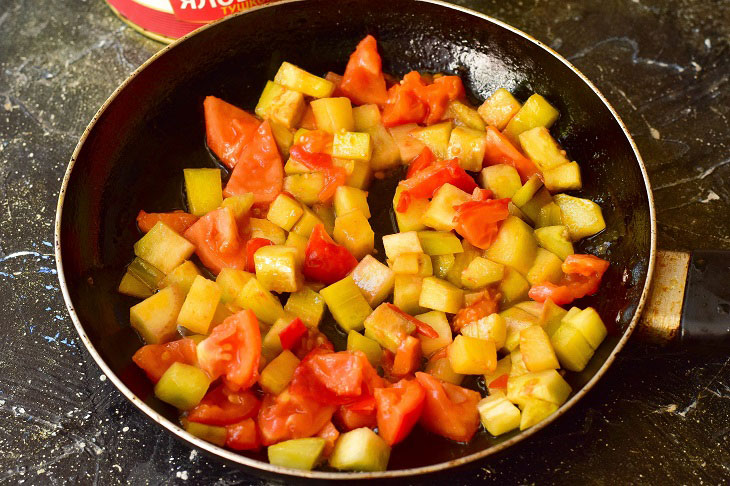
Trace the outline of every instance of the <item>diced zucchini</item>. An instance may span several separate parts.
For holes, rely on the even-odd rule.
[[[276,245],[283,245],[286,240],[286,232],[279,226],[265,219],[255,218],[250,218],[250,223],[251,238],[262,238],[267,239]]]
[[[449,231],[433,231],[427,230],[418,232],[418,236],[424,253],[431,256],[463,253],[464,249],[462,243],[456,235]]]
[[[287,161],[284,166],[284,171],[286,175],[302,174],[311,172],[311,169],[296,159],[289,157]]]
[[[284,178],[284,190],[294,196],[299,201],[307,205],[311,205],[319,201],[319,193],[323,190],[325,183],[325,177],[322,172],[310,172],[299,174],[293,174],[289,175]]]
[[[594,353],[593,349],[580,331],[569,325],[561,324],[551,337],[551,342],[558,359],[562,367],[568,370],[578,372],[582,371],[587,365]]]
[[[436,310],[448,313],[456,313],[463,306],[463,291],[447,281],[433,277],[428,277],[423,279],[421,294],[419,298],[419,305],[428,309]]]
[[[268,363],[261,373],[258,381],[264,392],[277,395],[286,389],[293,377],[295,370],[299,364],[300,360],[289,350],[283,350],[278,356]]]
[[[282,245],[270,245],[259,248],[255,253],[254,258],[256,276],[258,280],[264,288],[276,292],[296,292],[303,286],[303,275],[301,269],[301,262],[298,257],[296,249]]]
[[[534,325],[520,331],[520,349],[525,365],[530,372],[537,372],[552,369],[558,369],[560,366],[550,341],[550,338],[542,327],[538,325]]]
[[[329,466],[339,470],[362,471],[386,471],[390,453],[390,446],[380,437],[367,427],[363,427],[341,434],[329,459]]]
[[[506,350],[511,352],[517,348],[519,344],[519,334],[521,330],[535,324],[538,322],[538,318],[531,314],[516,306],[513,306],[499,313],[505,320],[507,324],[507,336],[504,347]]]
[[[527,299],[530,286],[529,282],[518,272],[511,268],[505,268],[505,275],[498,287],[502,296],[501,302],[503,306],[510,305]]]
[[[396,352],[403,339],[415,332],[416,328],[415,324],[410,320],[387,304],[380,304],[365,320],[364,324],[366,336],[374,340],[384,347],[392,352]]]
[[[514,350],[510,353],[511,365],[509,376],[509,379],[513,379],[529,373],[523,361],[521,352],[519,348]]]
[[[289,196],[283,193],[278,195],[271,204],[267,213],[267,220],[287,231],[289,231],[299,219],[303,213],[301,204]]]
[[[128,270],[124,275],[118,287],[118,292],[125,295],[144,299],[152,295],[152,290],[144,283],[131,273]]]
[[[520,376],[508,379],[508,387],[507,396],[509,400],[518,405],[524,404],[526,400],[534,398],[559,405],[562,405],[567,399],[571,391],[571,387],[555,369],[538,372],[530,372]]]
[[[333,158],[333,164],[335,165],[344,167],[347,174],[345,184],[347,186],[365,190],[369,187],[372,177],[372,158],[370,162],[363,160],[356,160]]]
[[[521,211],[529,217],[532,222],[537,221],[540,215],[541,208],[553,203],[552,197],[549,191],[543,186],[527,203],[520,207]]]
[[[335,85],[330,81],[314,75],[288,62],[283,62],[274,78],[274,82],[289,89],[294,90],[314,98],[325,98],[331,96],[335,89]]]
[[[163,287],[174,285],[180,288],[187,294],[195,279],[199,275],[201,275],[196,265],[191,260],[187,260],[178,266],[164,278],[160,286]]]
[[[448,357],[452,368],[456,373],[465,374],[483,374],[490,373],[496,369],[497,358],[495,345],[493,341],[475,338],[463,335],[457,335],[449,346],[447,350]]]
[[[198,169],[184,169],[184,176],[188,207],[191,213],[197,216],[202,216],[220,206],[223,200],[222,193],[222,189],[221,174],[219,169],[211,168],[202,168]]]
[[[232,213],[237,222],[241,220],[243,217],[248,216],[250,210],[254,202],[255,202],[253,193],[247,193],[239,195],[231,196],[223,198],[222,207],[228,207]]]
[[[392,291],[395,283],[395,274],[389,267],[380,262],[371,255],[366,255],[359,263],[352,272],[352,278],[363,294],[366,300],[371,307],[376,307],[386,299]]]
[[[460,165],[463,169],[476,172],[482,169],[486,145],[486,136],[485,132],[465,127],[455,127],[451,132],[447,152],[447,157],[450,158],[458,157]]]
[[[508,204],[508,211],[511,216],[517,217],[526,223],[530,225],[534,223],[525,213],[512,202],[510,201]]]
[[[294,141],[294,132],[289,128],[275,120],[269,120],[271,131],[277,145],[280,154],[283,159],[287,159],[289,156],[289,151]]]
[[[462,272],[462,279],[461,277],[462,286],[471,289],[477,289],[502,280],[505,270],[504,265],[494,262],[482,257],[475,257]]]
[[[221,291],[215,282],[198,275],[196,276],[177,317],[177,324],[185,328],[194,333],[207,335],[215,313],[221,298]]]
[[[394,210],[399,231],[402,232],[417,231],[427,228],[422,222],[422,217],[429,205],[429,200],[420,198],[411,199],[409,206],[406,211],[401,212]],[[403,188],[397,185],[393,202],[393,207],[397,208]]]
[[[532,285],[538,285],[545,282],[556,284],[560,281],[563,276],[562,265],[562,260],[555,254],[543,248],[538,248],[535,260],[527,275],[528,282]]]
[[[174,362],[165,372],[155,386],[154,391],[157,398],[182,410],[189,410],[195,406],[200,402],[207,391],[210,384],[210,380],[207,374],[200,368],[178,362]]]
[[[539,319],[542,313],[543,308],[543,304],[539,302],[529,300],[527,301],[520,302],[514,305],[514,308],[523,310],[534,317]]]
[[[483,252],[472,245],[465,239],[462,243],[464,251],[455,254],[454,263],[448,271],[446,277],[446,279],[454,285],[458,287],[462,287],[462,276],[463,272],[475,258],[479,257]]]
[[[520,143],[523,151],[535,164],[542,172],[546,171],[570,162],[566,157],[565,151],[561,149],[551,135],[548,129],[543,126],[539,126],[523,132],[519,135]]]
[[[375,171],[383,171],[396,167],[401,164],[400,150],[398,145],[392,135],[381,123],[366,130],[366,133],[370,135],[373,148],[370,160],[370,167]]]
[[[381,124],[382,119],[379,107],[374,104],[368,104],[353,108],[354,130],[359,132],[363,132],[370,128]]]
[[[354,121],[350,99],[343,97],[336,98],[325,98],[314,100],[309,104],[312,108],[318,129],[334,134],[344,130],[350,132],[354,130]]]
[[[563,261],[568,256],[574,254],[574,251],[567,226],[548,226],[536,229],[534,233],[539,246],[556,255]]]
[[[254,276],[251,273],[236,269],[230,268],[223,268],[216,278],[216,282],[221,291],[221,301],[224,303],[234,303],[245,285]]]
[[[567,316],[563,319],[564,323],[578,330],[590,345],[592,349],[596,350],[605,338],[607,334],[607,330],[601,318],[594,308],[590,307],[572,315]]]
[[[410,135],[412,131],[419,128],[418,124],[412,123],[389,128],[389,132],[395,141],[399,149],[401,161],[405,165],[410,164],[412,160],[416,158],[426,146],[422,141]]]
[[[296,250],[296,255],[298,260],[303,263],[305,257],[305,253],[308,242],[308,239],[300,235],[293,232],[287,234],[287,238],[284,245],[293,248]]]
[[[302,216],[299,221],[295,224],[291,231],[292,232],[301,236],[308,239],[310,236],[314,228],[318,224],[323,224],[323,221],[307,207],[304,207],[304,212]]]
[[[504,88],[500,88],[493,93],[478,109],[478,113],[483,120],[489,125],[493,126],[499,130],[503,130],[515,114],[520,110],[521,106],[520,102],[514,98],[512,94]]]
[[[572,162],[547,170],[543,172],[545,187],[552,192],[559,192],[573,190],[578,190],[582,188],[582,182],[580,168],[577,162]]]
[[[567,311],[553,303],[552,299],[548,299],[543,303],[543,307],[539,319],[538,324],[545,329],[547,333],[551,338],[560,325],[562,320],[566,316]]]
[[[169,273],[192,255],[195,250],[195,246],[162,222],[160,221],[134,245],[134,251],[135,255],[148,262],[155,267],[166,274]]]
[[[522,413],[520,425],[520,430],[524,430],[540,422],[556,411],[559,407],[557,404],[537,399],[526,399],[522,405]]]
[[[422,356],[428,357],[437,351],[449,345],[453,341],[451,328],[444,312],[436,311],[431,311],[426,313],[420,314],[414,317],[427,324],[438,333],[438,338],[432,338],[418,334],[417,336],[421,343]]]
[[[366,318],[371,314],[372,310],[351,276],[348,276],[343,279],[321,290],[320,294],[324,299],[335,320],[344,331],[348,332],[354,330],[358,331],[362,329]]]
[[[453,120],[456,125],[464,126],[476,130],[483,131],[486,129],[486,125],[480,116],[477,110],[459,101],[454,100],[450,102],[445,113],[444,118]]]
[[[444,122],[424,127],[415,128],[410,132],[410,136],[420,141],[428,147],[438,159],[446,159],[448,156],[448,149],[449,141],[453,125],[451,121]]]
[[[537,243],[531,227],[520,219],[514,216],[510,216],[502,224],[495,240],[487,251],[485,256],[492,261],[514,268],[522,274],[527,274],[535,258],[537,247]]]
[[[364,214],[366,218],[370,218],[371,215],[367,199],[368,195],[368,192],[352,187],[344,186],[340,186],[336,189],[333,203],[336,217],[346,214],[355,209],[360,210]]]
[[[374,233],[370,225],[366,216],[359,210],[355,209],[345,214],[338,216],[335,220],[335,225],[333,235],[334,240],[345,247],[354,256],[359,260],[365,256],[372,253],[374,249]]]
[[[137,279],[150,290],[153,291],[164,286],[165,274],[146,261],[138,257],[136,257],[128,267],[127,272]]]
[[[363,335],[356,331],[352,330],[348,332],[347,343],[347,351],[360,351],[364,353],[370,363],[374,366],[378,366],[382,355],[382,349],[378,342]]]
[[[521,180],[518,172],[514,167],[504,164],[498,164],[483,168],[480,175],[480,183],[482,187],[491,190],[497,199],[507,198],[511,199],[522,186]]]
[[[606,226],[600,206],[590,200],[569,196],[565,194],[557,194],[554,198],[556,204],[561,208],[563,223],[568,229],[572,241],[577,241],[585,237],[596,234],[603,230]]]
[[[485,340],[489,340],[493,342],[498,350],[504,346],[506,340],[507,328],[506,320],[500,315],[495,313],[468,324],[461,329],[462,335]]]
[[[185,299],[185,295],[179,288],[173,286],[165,288],[130,308],[130,324],[141,336],[146,344],[159,344],[172,340],[177,334],[177,328],[176,323],[178,315]]]
[[[257,105],[255,109],[255,114],[262,118],[273,120],[289,128],[295,128],[301,120],[305,110],[305,101],[302,93],[292,90],[271,81],[268,81],[260,97]]]
[[[455,224],[454,219],[457,213],[455,207],[466,202],[471,201],[471,195],[448,183],[441,186],[435,193],[428,207],[422,217],[422,223],[434,229],[444,231],[449,231],[455,229]]]
[[[445,255],[437,255],[432,257],[432,264],[435,277],[436,276],[439,278],[446,279],[449,272],[454,265],[455,261],[455,257],[454,254],[447,254]]]
[[[433,275],[433,269],[431,259],[429,256],[423,253],[402,253],[395,258],[392,262],[392,269],[395,274],[401,274],[416,275],[421,277],[425,277]]]
[[[534,94],[529,97],[521,108],[512,118],[504,129],[503,132],[512,143],[519,147],[519,135],[523,132],[533,128],[541,126],[549,128],[558,118],[559,112],[551,105],[540,94]]]
[[[238,312],[243,309],[238,307],[233,304],[225,304],[221,301],[216,308],[213,316],[209,330],[215,327],[220,324],[226,319],[232,315]]]
[[[464,375],[456,373],[451,367],[451,365],[448,356],[437,353],[433,358],[428,361],[425,370],[426,372],[443,381],[449,383],[456,385],[460,385],[464,379]]]
[[[308,328],[317,328],[324,314],[325,308],[325,302],[321,295],[305,285],[298,291],[290,294],[284,308],[285,311],[300,318]]]
[[[332,156],[340,158],[358,160],[370,160],[372,149],[371,139],[369,133],[355,132],[336,132],[334,136]]]
[[[494,371],[484,376],[484,382],[491,396],[496,393],[503,394],[504,388],[493,388],[491,385],[494,381],[503,376],[511,374],[512,364],[511,354],[507,354],[506,356],[498,360],[496,368]]]
[[[422,277],[407,275],[396,275],[394,280],[393,299],[393,304],[405,312],[412,315],[422,313],[427,310],[420,306],[419,302],[422,289],[423,279]]]
[[[531,176],[520,189],[516,191],[512,198],[512,202],[518,207],[521,208],[530,201],[537,192],[542,188],[543,184],[539,176],[536,174]]]
[[[236,298],[234,303],[243,309],[251,309],[259,320],[267,324],[272,324],[278,319],[284,316],[284,311],[280,301],[259,282],[257,278],[250,278]]]
[[[562,225],[562,213],[559,207],[553,201],[541,208],[536,222],[536,227],[538,228],[548,226],[553,226]]]
[[[190,421],[188,420],[183,420],[182,423],[186,431],[192,435],[212,443],[221,447],[224,446],[227,436],[227,431],[225,427],[209,425]]]
[[[481,400],[477,406],[482,424],[491,435],[498,436],[511,431],[519,427],[521,417],[520,410],[505,397],[504,394],[489,394],[491,395]]]
[[[387,258],[392,260],[402,253],[424,253],[417,232],[413,231],[399,233],[383,236],[382,240]]]
[[[312,470],[321,461],[326,443],[326,439],[319,437],[311,437],[288,440],[272,445],[267,448],[269,463],[273,465],[295,469],[304,470]]]
[[[262,338],[262,355],[266,360],[271,361],[283,351],[280,339],[279,334],[291,324],[295,317],[286,313],[285,313],[274,322]]]

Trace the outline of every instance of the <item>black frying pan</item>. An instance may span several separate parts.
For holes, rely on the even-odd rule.
[[[526,34],[491,18],[451,5],[425,0],[314,0],[278,3],[223,20],[164,49],[133,74],[104,105],[85,132],[73,156],[61,189],[56,226],[56,252],[59,276],[70,314],[86,347],[117,388],[148,416],[184,441],[228,461],[267,473],[281,473],[313,478],[344,479],[403,476],[441,470],[490,455],[532,435],[564,413],[599,379],[631,334],[647,295],[654,262],[655,232],[653,204],[644,165],[624,125],[596,88],[563,58]],[[287,60],[315,73],[342,72],[352,49],[368,33],[377,37],[386,72],[401,76],[412,69],[459,74],[476,102],[503,86],[523,100],[535,91],[545,96],[562,114],[552,131],[573,159],[580,162],[585,187],[578,194],[601,204],[608,229],[582,242],[575,251],[593,253],[612,261],[599,295],[577,303],[596,307],[609,328],[609,334],[584,373],[567,375],[575,394],[555,415],[523,433],[515,432],[496,439],[482,432],[468,444],[456,444],[418,429],[393,451],[387,473],[302,472],[270,466],[262,455],[240,455],[190,436],[177,425],[177,411],[153,398],[150,383],[131,362],[131,355],[143,344],[128,324],[128,309],[135,302],[115,292],[124,267],[133,258],[132,245],[139,237],[134,218],[139,209],[165,211],[183,207],[182,168],[216,166],[205,146],[202,101],[206,95],[216,95],[238,106],[252,110],[267,79],[271,79],[282,61]],[[394,232],[389,211],[395,180],[375,181],[369,192],[374,228],[381,235]],[[343,339],[329,322],[324,329],[337,342]]]

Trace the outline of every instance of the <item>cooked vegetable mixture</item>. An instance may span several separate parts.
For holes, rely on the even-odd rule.
[[[504,89],[497,90],[478,108],[471,107],[459,76],[410,72],[400,81],[383,74],[375,38],[368,36],[355,48],[343,76],[332,73],[320,78],[286,62],[264,88],[253,115],[211,95],[204,102],[207,143],[222,167],[184,170],[187,211],[138,214],[137,222],[144,235],[134,246],[135,257],[118,286],[121,293],[143,299],[130,309],[130,322],[146,343],[132,358],[154,383],[157,398],[179,409],[182,426],[191,434],[237,451],[266,449],[271,464],[308,470],[324,464],[341,471],[383,471],[392,449],[417,425],[453,441],[468,442],[482,425],[493,436],[529,428],[556,411],[572,392],[563,375],[583,370],[607,334],[605,325],[594,308],[565,307],[576,299],[596,293],[609,262],[591,255],[575,254],[573,243],[605,229],[601,208],[592,201],[561,193],[582,188],[580,169],[548,131],[560,114],[545,98],[535,93],[522,103]],[[403,172],[392,205],[399,232],[381,236],[385,254],[376,251],[367,191],[371,180]],[[346,336],[347,349],[337,350],[318,327],[328,312]],[[466,375],[477,375],[481,386],[461,387]]]

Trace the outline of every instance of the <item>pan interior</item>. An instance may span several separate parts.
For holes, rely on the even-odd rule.
[[[251,111],[267,79],[271,79],[284,59],[322,76],[327,71],[343,72],[349,55],[362,37],[372,33],[378,40],[385,71],[400,76],[411,70],[460,74],[475,103],[502,86],[523,100],[535,91],[543,95],[562,113],[552,131],[573,160],[580,162],[585,189],[575,194],[592,199],[602,206],[608,229],[580,244],[576,251],[596,253],[612,262],[599,295],[576,304],[596,306],[611,332],[585,372],[567,375],[575,391],[588,381],[602,365],[633,318],[644,286],[651,253],[650,207],[639,165],[623,130],[602,101],[577,74],[544,49],[508,29],[463,12],[428,3],[399,0],[340,1],[316,0],[269,7],[231,18],[180,43],[147,66],[115,98],[100,117],[79,152],[66,192],[60,231],[63,266],[72,303],[85,330],[104,361],[131,390],[160,413],[175,421],[177,412],[150,396],[152,388],[142,373],[131,363],[131,356],[142,343],[129,326],[128,309],[136,302],[115,292],[125,266],[133,258],[132,245],[140,237],[134,219],[140,208],[150,212],[183,208],[182,168],[216,166],[204,143],[205,133],[201,101],[210,94]],[[480,433],[470,444],[457,444],[418,430],[392,452],[390,469],[426,466],[475,453],[514,436],[509,434],[496,439]],[[395,183],[393,179],[373,183],[369,199],[374,216],[373,225],[379,236],[393,231],[389,209]],[[324,326],[336,340],[341,339],[331,322]]]

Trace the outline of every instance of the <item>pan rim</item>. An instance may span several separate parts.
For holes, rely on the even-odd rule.
[[[309,479],[334,480],[383,479],[427,474],[467,464],[499,452],[537,433],[565,413],[594,386],[606,372],[626,343],[639,322],[650,288],[654,270],[656,250],[656,218],[653,194],[645,165],[631,134],[612,105],[591,81],[565,58],[550,47],[526,33],[500,20],[470,9],[438,0],[412,0],[418,2],[433,4],[467,14],[505,29],[536,45],[550,54],[572,71],[587,85],[608,109],[629,142],[641,172],[649,205],[650,231],[650,253],[645,282],[633,317],[616,346],[590,380],[552,415],[538,424],[508,440],[460,458],[426,466],[377,472],[345,472],[305,471],[277,466],[242,455],[215,445],[193,436],[146,404],[127,387],[105,362],[87,335],[72,303],[63,268],[61,245],[61,225],[65,196],[76,160],[89,135],[104,112],[140,72],[170,50],[198,33],[236,17],[267,8],[273,8],[306,0],[284,0],[250,9],[224,18],[200,28],[162,48],[131,73],[110,95],[95,114],[83,132],[74,150],[64,175],[59,193],[54,226],[54,248],[58,278],[66,306],[75,328],[87,351],[120,393],[151,419],[185,442],[210,454],[232,463],[272,473]]]

